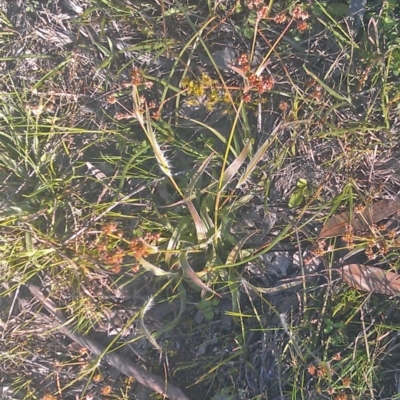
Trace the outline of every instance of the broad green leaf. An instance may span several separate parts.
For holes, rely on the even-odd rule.
[[[206,299],[202,299],[201,301],[196,304],[196,308],[199,310],[204,310],[210,307],[210,301],[209,303]]]
[[[204,314],[204,318],[209,321],[213,319],[214,317],[214,311],[211,309]]]
[[[290,208],[292,208],[300,206],[308,195],[308,191],[307,182],[305,179],[302,178],[298,180],[298,181],[295,189],[291,195],[288,204]]]
[[[288,206],[291,208],[298,207],[303,203],[304,197],[303,193],[301,191],[295,190],[292,194],[289,200]]]

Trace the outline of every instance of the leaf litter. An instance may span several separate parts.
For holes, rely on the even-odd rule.
[[[393,200],[387,200],[387,199],[379,201],[370,206],[366,207],[364,211],[360,213],[356,213],[344,212],[340,214],[332,216],[323,227],[319,235],[319,239],[324,239],[343,235],[346,231],[346,227],[350,224],[355,232],[368,229],[371,225],[375,224],[382,220],[387,218],[394,214],[400,210],[400,196],[398,196]]]
[[[376,267],[360,264],[349,264],[342,267],[337,270],[345,282],[350,286],[358,290],[374,293],[382,294],[390,296],[396,296],[400,295],[400,275],[394,272],[384,270]]]

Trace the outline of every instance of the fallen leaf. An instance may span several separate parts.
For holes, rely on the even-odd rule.
[[[359,290],[374,293],[378,293],[390,296],[396,296],[400,295],[400,275],[393,272],[383,270],[379,268],[360,264],[349,264],[337,269],[337,270],[345,282],[352,287]]]
[[[389,217],[400,210],[400,196],[398,196],[393,200],[381,200],[372,205],[365,208],[364,212],[360,213],[353,213],[353,217],[351,220],[349,211],[331,217],[322,228],[318,238],[321,239],[333,237],[337,236],[341,236],[345,233],[347,224],[350,224],[355,232],[368,229],[369,226]]]

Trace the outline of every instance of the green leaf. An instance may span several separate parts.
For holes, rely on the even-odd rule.
[[[302,189],[303,189],[307,187],[307,180],[303,179],[305,178],[300,178],[297,183],[296,186],[297,188]]]
[[[288,204],[290,208],[299,207],[302,203],[304,199],[302,192],[295,190],[292,194],[289,201],[289,204]]]
[[[214,307],[218,306],[221,300],[221,299],[217,297],[213,297],[210,302],[213,307]]]
[[[326,84],[318,77],[313,73],[307,69],[308,68],[304,65],[303,64],[303,68],[308,75],[310,76],[332,96],[337,99],[343,101],[348,102],[346,103],[351,104],[351,100],[343,96],[331,88]]]
[[[302,178],[300,178],[297,183],[295,189],[291,195],[288,204],[290,208],[292,208],[300,206],[308,195],[308,185],[306,180]]]
[[[204,318],[209,321],[213,319],[214,317],[214,313],[212,309],[209,310],[209,311],[204,314]]]
[[[199,310],[204,310],[208,308],[210,308],[210,302],[206,301],[208,300],[202,299],[201,301],[196,304],[196,308]]]
[[[248,39],[252,39],[254,34],[254,29],[249,27],[245,27],[247,28],[244,28],[243,32],[244,36]]]

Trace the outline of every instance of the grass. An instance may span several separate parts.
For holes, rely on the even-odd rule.
[[[398,399],[399,341],[398,299],[358,291],[345,285],[335,271],[344,256],[347,262],[365,262],[386,269],[398,270],[397,229],[386,239],[356,235],[354,243],[341,236],[320,244],[317,233],[331,216],[383,198],[392,198],[399,190],[398,138],[399,110],[398,10],[393,1],[366,5],[365,26],[354,37],[345,18],[324,2],[271,1],[263,5],[231,0],[199,2],[188,0],[141,2],[92,0],[80,2],[67,11],[60,2],[23,1],[14,11],[2,10],[0,111],[0,222],[1,282],[0,311],[2,336],[0,384],[7,398],[25,399],[162,398],[138,383],[109,362],[116,353],[161,377],[163,382],[180,388],[189,399]],[[387,254],[375,246],[384,240],[390,244]],[[31,288],[39,288],[41,298]]]

